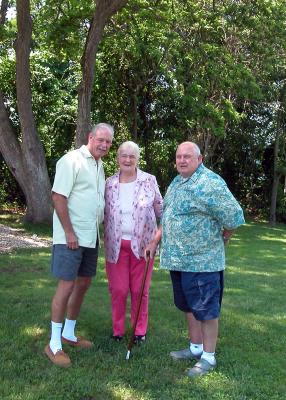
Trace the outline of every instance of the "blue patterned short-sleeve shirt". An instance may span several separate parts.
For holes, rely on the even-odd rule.
[[[223,270],[225,266],[225,254],[222,233],[223,229],[232,230],[245,222],[242,209],[228,188],[224,180],[218,175],[201,164],[191,177],[185,178],[179,175],[172,181],[165,195],[162,222],[162,228],[163,232],[161,246],[160,267],[168,270],[196,272],[210,272]]]

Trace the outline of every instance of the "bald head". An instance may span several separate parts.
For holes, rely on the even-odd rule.
[[[176,166],[179,174],[184,177],[189,177],[195,172],[198,167],[202,162],[202,158],[199,147],[195,143],[187,141],[180,144],[177,149],[176,154]]]
[[[182,148],[184,149],[188,149],[193,153],[199,156],[201,154],[200,149],[196,143],[189,141],[185,141],[187,142],[183,142],[178,146],[177,151]]]

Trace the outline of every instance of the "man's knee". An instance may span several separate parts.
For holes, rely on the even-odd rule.
[[[52,302],[52,308],[55,309],[60,308],[66,305],[71,294],[74,288],[75,282],[73,281],[69,281],[59,280],[57,288],[54,296]]]
[[[91,284],[92,278],[90,277],[78,277],[75,283],[76,289],[82,292],[83,292],[87,291]]]

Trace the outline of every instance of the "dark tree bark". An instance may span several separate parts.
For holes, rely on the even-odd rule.
[[[32,29],[32,23],[30,15],[30,0],[17,0],[17,26],[18,30],[16,43],[15,47],[16,51],[16,85],[18,110],[21,128],[21,143],[17,138],[9,119],[5,105],[3,93],[0,93],[0,150],[10,170],[24,192],[27,207],[26,218],[29,221],[34,223],[43,222],[50,222],[52,213],[50,189],[50,184],[43,147],[38,135],[32,108],[32,97],[30,79],[30,71],[29,60]]]
[[[127,4],[127,0],[96,0],[96,6],[86,41],[83,55],[81,60],[82,80],[79,86],[78,95],[78,109],[77,118],[76,141],[76,146],[79,147],[87,142],[87,135],[91,126],[91,119],[90,115],[91,109],[91,97],[94,80],[94,73],[96,57],[98,46],[102,38],[105,26],[107,22],[111,17]]]
[[[270,215],[269,222],[271,226],[275,226],[276,222],[276,218],[277,198],[278,190],[280,179],[282,175],[278,172],[277,167],[279,151],[280,137],[280,124],[278,123],[277,131],[275,139],[274,148],[274,157],[273,176],[273,180],[272,185],[271,196]]]
[[[9,1],[7,0],[2,0],[1,4],[0,13],[0,25],[3,25],[5,23],[6,19],[7,11],[9,3]]]
[[[279,162],[280,161],[284,160],[284,164],[286,162],[285,145],[285,137],[286,115],[284,106],[286,97],[286,86],[281,87],[279,102],[280,106],[277,113],[277,120],[275,137],[274,148],[273,178],[271,194],[271,198],[270,213],[269,222],[272,227],[276,224],[276,219],[277,199],[279,184],[283,174],[280,169]]]
[[[131,134],[132,138],[136,143],[138,139],[138,118],[137,114],[138,100],[137,87],[132,93],[130,98],[131,108]]]
[[[142,101],[139,107],[139,112],[140,118],[142,122],[142,139],[144,146],[144,153],[146,162],[147,170],[152,173],[153,171],[153,167],[154,163],[153,158],[150,151],[150,146],[153,144],[149,141],[152,136],[152,130],[150,122],[150,106],[152,103],[152,98],[150,86],[150,81],[146,86],[145,90],[142,93]]]

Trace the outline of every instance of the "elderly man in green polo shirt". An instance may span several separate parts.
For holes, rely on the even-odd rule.
[[[63,367],[71,366],[71,361],[68,355],[62,349],[62,343],[79,348],[89,348],[94,345],[91,341],[75,335],[75,326],[85,294],[91,283],[92,278],[96,273],[98,250],[99,224],[103,221],[105,177],[101,158],[107,154],[111,146],[114,132],[112,126],[103,122],[94,126],[88,136],[88,144],[83,146],[64,155],[57,163],[55,179],[52,190],[52,197],[55,209],[53,219],[53,240],[52,273],[58,280],[58,285],[52,301],[51,330],[51,338],[49,343],[45,348],[45,353],[54,364]],[[63,332],[62,327],[65,314],[66,318]]]

